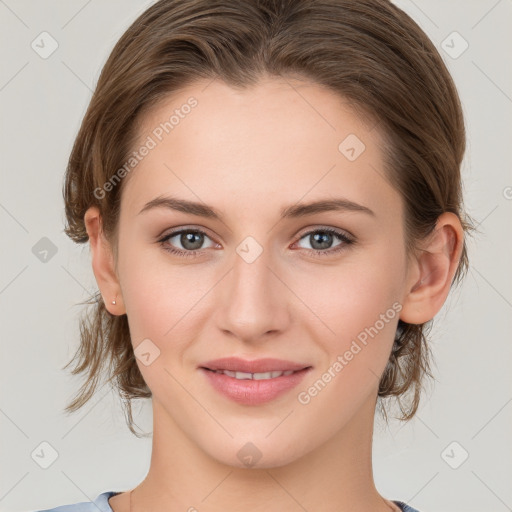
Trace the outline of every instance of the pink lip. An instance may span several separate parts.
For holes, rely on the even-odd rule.
[[[246,360],[236,357],[226,357],[206,362],[200,365],[200,368],[206,368],[212,370],[222,370],[237,371],[251,373],[260,373],[272,371],[286,371],[290,370],[297,371],[311,366],[307,364],[295,363],[290,361],[272,358],[265,358],[254,360]]]
[[[306,373],[311,370],[311,366],[275,359],[263,359],[252,361],[248,361],[237,358],[224,358],[209,362],[198,368],[206,377],[215,390],[239,404],[248,405],[256,405],[268,402],[296,387],[304,377]],[[254,380],[250,379],[238,379],[213,371],[218,369],[254,373],[260,373],[272,371],[280,371],[294,370],[292,374],[269,379]]]

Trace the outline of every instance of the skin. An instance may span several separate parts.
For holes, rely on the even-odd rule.
[[[85,215],[95,277],[108,310],[114,315],[127,314],[134,350],[147,337],[161,352],[148,367],[137,358],[137,364],[153,395],[153,444],[150,468],[145,480],[133,492],[133,510],[196,510],[212,512],[240,510],[263,511],[387,512],[397,509],[379,494],[374,485],[371,459],[373,422],[379,380],[390,354],[398,319],[417,324],[431,320],[444,304],[461,254],[463,231],[458,218],[449,212],[440,216],[435,232],[410,259],[405,254],[402,199],[384,177],[379,131],[366,125],[342,98],[317,84],[297,80],[269,78],[242,92],[219,81],[200,81],[172,95],[145,114],[139,128],[141,142],[192,95],[199,103],[137,166],[127,178],[122,196],[117,260],[102,231],[99,210],[92,206]],[[313,369],[297,388],[264,405],[239,405],[216,392],[197,368],[203,361],[231,355],[249,359],[276,357],[311,365]],[[364,328],[372,325],[397,301],[403,308],[306,406],[298,402],[297,394],[314,384]],[[361,212],[331,211],[294,219],[279,220],[282,207],[321,199],[343,197],[373,209],[375,217]],[[169,254],[157,240],[175,228],[201,228],[206,234],[198,256],[186,258]],[[207,203],[223,214],[223,222],[162,208],[138,213],[147,202],[162,194]],[[307,233],[327,226],[350,233],[357,241],[330,255],[316,258],[312,253],[321,249]],[[356,134],[367,148],[355,161],[349,161],[337,148],[348,134]],[[253,237],[264,251],[250,264],[235,251],[247,236]],[[251,441],[263,455],[252,467],[245,466],[236,453]],[[129,511],[128,491],[109,499],[114,512]],[[165,242],[186,252],[178,235]],[[334,251],[342,242],[335,235],[326,250]]]

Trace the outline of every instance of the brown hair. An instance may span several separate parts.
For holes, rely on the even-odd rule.
[[[465,233],[475,229],[469,216],[464,212],[460,168],[465,149],[465,129],[460,101],[453,81],[440,55],[425,33],[408,15],[387,0],[167,0],[159,0],[139,16],[118,41],[105,64],[71,152],[63,189],[67,222],[65,233],[78,244],[89,241],[83,219],[86,210],[94,204],[100,209],[104,233],[116,249],[116,232],[124,179],[101,198],[96,193],[128,159],[137,135],[138,123],[146,111],[170,93],[184,88],[196,80],[219,78],[232,87],[245,88],[257,83],[264,76],[295,77],[321,84],[348,100],[360,115],[377,123],[385,140],[384,151],[387,178],[403,198],[405,207],[405,242],[409,255],[415,251],[419,242],[432,232],[442,212],[453,212],[459,217]],[[131,344],[127,316],[111,316],[98,292],[85,302],[94,308],[80,319],[81,343],[73,358],[64,368],[77,359],[73,374],[86,372],[87,378],[76,397],[66,408],[66,412],[76,411],[91,398],[107,366],[108,382],[114,381],[121,396],[126,399],[127,424],[134,435],[131,399],[152,397],[138,368]],[[396,397],[404,420],[411,419],[418,407],[423,375],[431,375],[426,334],[433,320],[420,325],[407,324],[400,320],[390,358],[380,381],[378,397]],[[466,241],[453,282],[458,284],[468,267]]]

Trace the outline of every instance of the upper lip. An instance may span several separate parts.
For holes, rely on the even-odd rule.
[[[215,359],[201,364],[200,367],[212,370],[224,370],[251,373],[262,373],[274,371],[287,371],[292,370],[294,371],[301,370],[310,366],[301,363],[297,363],[290,361],[272,358],[265,358],[254,360],[247,360],[235,357],[224,357],[226,358]]]

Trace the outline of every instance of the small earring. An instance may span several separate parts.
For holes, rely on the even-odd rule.
[[[116,304],[116,300],[114,300],[111,302],[114,306]]]

